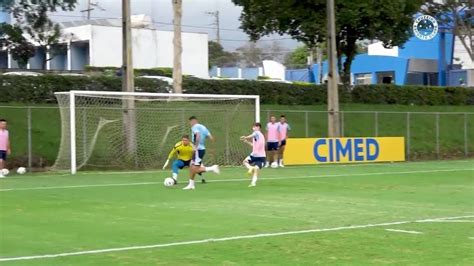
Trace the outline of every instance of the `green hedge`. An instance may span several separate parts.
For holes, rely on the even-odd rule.
[[[474,105],[474,88],[460,87],[438,87],[416,86],[375,85],[368,85],[366,86],[356,86],[352,91],[352,102],[357,103],[383,104],[420,105]]]
[[[138,69],[134,68],[134,74],[137,76],[142,76],[146,75],[151,76],[161,76],[172,77],[172,72],[173,72],[172,68],[158,68],[142,69]],[[119,73],[120,73],[121,69],[117,67],[98,67],[86,66],[86,69],[85,67],[86,72],[99,73],[103,73],[115,76]]]
[[[75,90],[106,91],[121,91],[121,79],[118,77],[96,76],[91,77],[51,75],[45,75],[36,77],[26,76],[0,76],[0,102],[40,103],[56,103],[55,92]],[[136,91],[145,92],[167,92],[168,84],[164,81],[152,79],[137,78],[135,84]]]
[[[312,85],[292,84],[264,81],[240,80],[207,80],[192,78],[184,79],[183,87],[187,93],[218,94],[260,95],[261,103],[266,104],[297,105],[303,105],[322,104],[327,102],[327,91],[325,86],[317,85]],[[351,96],[349,90],[345,89],[342,86],[339,91],[340,102],[350,102]]]
[[[211,94],[227,94],[260,95],[262,104],[303,105],[325,104],[327,100],[326,85],[292,84],[264,81],[238,80],[208,80],[186,77],[183,83],[184,93]],[[0,102],[49,103],[55,102],[54,92],[74,90],[121,91],[121,78],[112,76],[74,76],[46,75],[37,77],[21,76],[0,76]],[[351,89],[341,86],[339,90],[339,98],[341,103],[355,102],[353,103],[420,105],[474,105],[474,88],[458,87],[397,86],[391,85],[371,85],[369,86],[356,86]],[[170,87],[166,82],[160,80],[137,78],[135,83],[137,92],[167,92]]]

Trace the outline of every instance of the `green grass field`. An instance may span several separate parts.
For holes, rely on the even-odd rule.
[[[467,117],[468,140],[474,139],[474,106],[413,106],[391,105],[351,104],[341,104],[341,110],[346,111],[412,112],[440,112],[440,158],[464,158],[464,114],[445,115],[446,112],[471,112]],[[61,134],[59,112],[56,105],[42,105],[32,108],[32,152],[34,156],[34,165],[51,165],[57,156]],[[304,106],[262,105],[261,118],[264,122],[269,114],[286,114],[293,129],[292,137],[306,137],[306,131],[309,137],[327,137],[327,115],[323,113],[309,112],[308,117],[308,129],[305,125],[306,121],[305,112],[296,111],[324,111],[328,108],[324,105]],[[436,148],[435,115],[419,114],[411,116],[410,124],[411,134],[410,138],[411,148],[410,159],[431,159],[437,157],[435,153]],[[20,109],[14,109],[6,107],[0,107],[0,115],[9,120],[13,150],[12,159],[20,159],[15,165],[26,165],[28,148],[27,127],[27,107],[12,105]],[[346,113],[344,117],[344,135],[350,137],[362,136],[367,137],[376,135],[374,114]],[[378,136],[406,136],[406,113],[380,113],[378,119]],[[468,141],[468,150],[471,157],[474,153],[474,141]]]
[[[75,176],[60,174],[12,175],[0,181],[0,265],[241,265],[470,265],[474,264],[474,160],[380,164],[306,166],[275,169],[264,169],[257,187],[247,188],[249,181],[243,168],[224,168],[220,176],[207,175],[208,184],[198,184],[196,191],[183,191],[187,170],[181,172],[179,186],[168,189],[161,184],[169,172],[82,172]]]

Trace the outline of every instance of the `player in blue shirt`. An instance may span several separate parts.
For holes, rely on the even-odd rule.
[[[195,189],[195,183],[194,179],[196,174],[200,174],[204,172],[213,172],[219,175],[220,171],[218,165],[214,165],[210,167],[204,167],[202,164],[203,158],[205,154],[206,149],[205,145],[208,138],[214,142],[214,138],[209,130],[203,125],[198,123],[198,119],[194,116],[190,116],[189,121],[191,126],[192,136],[192,140],[194,152],[192,161],[190,169],[190,177],[189,184],[183,189],[187,190],[191,190]]]

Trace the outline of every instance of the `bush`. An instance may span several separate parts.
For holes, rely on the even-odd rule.
[[[327,98],[326,87],[322,85],[310,85],[292,84],[273,82],[269,82],[246,80],[205,80],[193,78],[184,79],[183,86],[186,93],[211,94],[230,94],[253,95],[259,95],[262,104],[302,105],[322,104],[327,102]],[[349,91],[341,87],[339,91],[341,102],[350,102],[350,95]]]
[[[106,91],[121,91],[121,79],[118,77],[96,76],[97,77],[78,76],[45,75],[36,77],[26,76],[0,76],[0,102],[44,103],[56,103],[55,92],[75,90]],[[135,84],[136,91],[147,92],[167,92],[168,84],[163,81],[151,79],[137,78]]]
[[[423,105],[470,105],[474,104],[474,88],[458,87],[438,87],[416,86],[377,85],[366,85],[362,86],[356,86],[352,91],[352,102],[357,103],[382,104]]]
[[[134,74],[137,76],[161,76],[172,77],[172,68],[151,68],[149,69],[134,69]],[[87,72],[103,74],[107,74],[111,76],[117,76],[121,73],[121,69],[117,67],[96,67],[86,66],[85,70]]]
[[[186,93],[201,94],[227,94],[260,95],[261,104],[305,105],[323,104],[327,102],[327,94],[326,85],[302,84],[292,84],[272,82],[245,80],[207,80],[190,77],[184,77],[183,89]],[[114,76],[73,76],[47,75],[35,77],[25,76],[0,76],[0,102],[47,103],[56,103],[54,93],[59,91],[80,90],[109,91],[121,91],[121,78]],[[342,104],[350,102],[374,104],[433,105],[474,105],[474,89],[463,87],[436,87],[381,85],[371,85],[369,86],[357,86],[351,89],[343,86],[339,86],[339,99]],[[139,92],[159,92],[166,93],[170,86],[166,82],[153,79],[137,78],[135,84],[135,90]]]

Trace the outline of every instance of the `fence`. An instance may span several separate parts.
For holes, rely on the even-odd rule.
[[[469,157],[474,156],[474,112],[397,112],[375,111],[341,111],[340,116],[341,135],[345,137],[377,137],[400,136],[405,137],[407,160],[434,159],[445,159]],[[267,121],[271,114],[285,114],[292,129],[290,137],[327,137],[327,111],[264,110],[261,115],[263,121]]]
[[[406,140],[407,160],[464,158],[474,156],[474,112],[395,112],[373,111],[345,111],[340,113],[342,136],[349,137],[404,136]],[[31,107],[19,106],[0,106],[0,117],[7,119],[10,132],[13,153],[9,161],[9,167],[26,166],[30,168],[42,168],[54,164],[59,147],[61,132],[61,121],[58,107],[38,106]],[[327,137],[327,111],[267,110],[263,109],[261,113],[261,120],[266,122],[271,114],[285,114],[292,129],[290,137]]]

